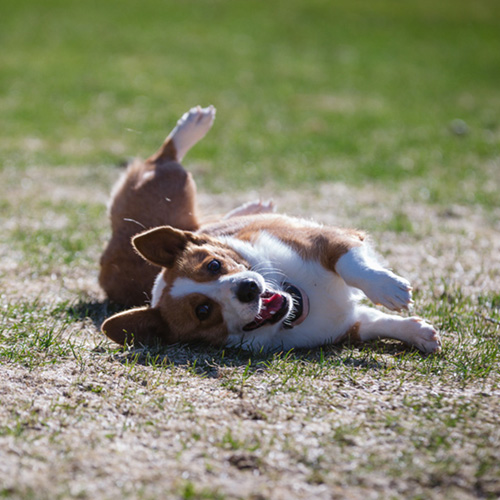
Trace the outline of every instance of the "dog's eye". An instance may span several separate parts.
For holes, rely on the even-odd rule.
[[[202,321],[206,320],[210,315],[211,311],[211,306],[208,304],[203,304],[198,306],[197,306],[195,310],[196,315],[199,320]]]
[[[219,260],[214,259],[208,263],[207,266],[208,271],[214,274],[219,272],[221,268],[221,264]]]

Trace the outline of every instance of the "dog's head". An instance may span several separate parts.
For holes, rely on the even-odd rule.
[[[210,236],[179,230],[166,226],[153,229],[137,235],[133,240],[133,244],[138,253],[151,263],[163,268],[155,283],[151,306],[133,309],[114,315],[104,322],[102,329],[107,336],[121,344],[136,342],[148,344],[158,341],[165,344],[199,341],[222,346],[227,341],[229,334],[240,336],[243,342],[246,335],[253,337],[262,335],[270,337],[287,325],[293,315],[294,303],[293,293],[284,290],[284,285],[271,284],[239,253],[226,243]]]

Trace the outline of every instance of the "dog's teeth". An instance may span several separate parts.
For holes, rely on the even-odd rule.
[[[276,311],[270,311],[271,316],[272,315],[275,315],[276,313]]]

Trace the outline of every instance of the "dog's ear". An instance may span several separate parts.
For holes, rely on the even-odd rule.
[[[175,229],[169,226],[162,226],[144,232],[137,235],[132,239],[132,243],[137,252],[144,258],[155,265],[162,267],[172,267],[177,258],[184,250],[189,242],[197,242],[197,236],[191,232]]]
[[[169,344],[169,330],[167,325],[163,320],[159,310],[151,307],[140,307],[121,312],[105,320],[101,327],[101,331],[112,340],[122,345],[129,344],[136,344],[151,345],[156,343]]]

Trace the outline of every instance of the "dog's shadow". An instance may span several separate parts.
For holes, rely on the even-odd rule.
[[[363,370],[379,371],[386,368],[386,361],[379,355],[387,355],[393,358],[409,353],[419,352],[413,347],[404,345],[399,342],[385,340],[362,343],[327,345],[313,349],[295,349],[288,351],[276,350],[272,352],[250,351],[239,348],[218,348],[204,344],[184,344],[123,347],[117,345],[115,350],[112,344],[100,343],[94,348],[94,353],[110,355],[118,362],[125,364],[136,364],[167,369],[171,367],[181,368],[202,377],[221,378],[225,370],[232,368],[245,368],[245,374],[249,376],[258,371],[268,371],[272,369],[294,369],[293,365],[306,364],[312,369],[324,366],[332,369],[346,367]],[[68,314],[78,321],[91,321],[98,331],[106,318],[125,309],[106,300],[81,300],[68,308]]]
[[[81,321],[90,320],[98,330],[106,318],[125,309],[107,300],[80,300],[67,308],[67,313],[72,319]]]

